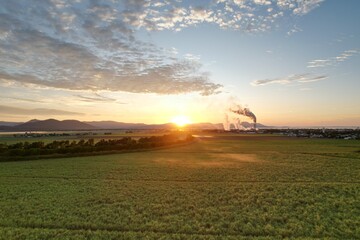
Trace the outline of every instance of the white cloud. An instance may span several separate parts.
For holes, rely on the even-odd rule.
[[[325,0],[300,0],[296,1],[292,0],[277,0],[276,3],[278,7],[285,10],[289,10],[293,12],[293,14],[298,15],[304,15],[308,13],[320,5]]]
[[[270,5],[271,3],[271,1],[267,0],[253,0],[255,4],[262,5]]]
[[[293,9],[293,13],[297,15],[304,15],[308,13],[314,9],[315,8],[319,6],[324,0],[308,0],[304,1],[299,1],[299,4]]]
[[[305,15],[320,5],[324,0],[237,0],[230,1],[219,0],[215,1],[198,1],[196,6],[193,6],[194,2],[179,1],[179,2],[162,1],[158,4],[154,3],[149,5],[147,1],[142,1],[143,5],[141,3],[137,4],[136,11],[128,11],[124,13],[126,22],[136,27],[142,27],[148,30],[161,30],[168,29],[178,31],[185,28],[202,23],[208,23],[217,25],[221,28],[233,29],[248,32],[261,32],[266,31],[272,28],[277,20],[283,17],[288,16]]]
[[[329,59],[320,59],[316,60],[313,60],[308,62],[308,66],[306,67],[311,68],[315,68],[322,67],[331,66],[333,65],[333,61]]]
[[[259,86],[271,84],[284,84],[282,85],[293,83],[306,83],[319,81],[327,79],[327,76],[323,75],[315,75],[307,73],[303,74],[298,74],[290,75],[286,77],[282,78],[268,79],[256,80],[250,83],[254,86]]]
[[[329,58],[327,59],[320,59],[312,60],[308,62],[308,68],[320,68],[325,67],[334,66],[341,62],[343,62],[347,60],[351,57],[360,53],[360,50],[354,49],[352,50],[347,50],[338,55],[339,56]]]
[[[287,33],[288,36],[290,36],[296,33],[304,31],[301,29],[301,28],[296,25],[295,25],[291,28],[293,29],[290,29]]]

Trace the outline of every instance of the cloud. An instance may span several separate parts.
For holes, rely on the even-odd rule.
[[[192,55],[181,57],[174,53],[174,49],[164,49],[149,43],[139,40],[137,33],[139,29],[150,31],[159,31],[166,30],[177,31],[202,24],[212,24],[222,28],[254,33],[267,31],[273,28],[282,19],[306,14],[321,4],[322,0],[248,0],[170,1],[126,0],[122,1],[104,0],[81,0],[75,1],[53,0],[45,1],[30,0],[26,1],[2,1],[0,13],[0,83],[16,83],[69,90],[102,91],[119,91],[137,93],[178,94],[197,92],[204,96],[219,93],[222,86],[211,81],[209,73],[204,71],[199,57]]]
[[[114,102],[121,104],[125,104],[127,103],[118,102],[116,99],[100,95],[101,94],[95,93],[94,94],[90,96],[86,95],[86,96],[78,94],[79,95],[74,95],[77,97],[82,101],[87,102],[101,102],[105,103]]]
[[[40,116],[59,115],[65,115],[63,116],[72,115],[84,115],[86,114],[75,112],[65,111],[61,110],[44,108],[27,109],[8,106],[0,105],[0,111],[2,114],[15,115],[24,115],[37,116],[42,115]]]
[[[360,53],[360,50],[354,49],[352,50],[347,50],[343,52],[339,55],[335,57],[333,57],[326,59],[319,59],[313,60],[308,62],[308,68],[318,68],[334,66],[349,59],[351,57]]]
[[[19,100],[17,101],[30,102],[45,103],[45,101],[38,100],[34,99],[26,98],[18,97],[2,96],[0,98],[6,99]]]
[[[140,41],[134,36],[135,28],[124,21],[126,13],[130,10],[134,11],[147,5],[145,1],[126,1],[125,5],[121,2],[91,0],[82,2],[76,1],[71,2],[54,0],[49,2],[27,1],[7,1],[2,4],[2,9],[0,13],[0,52],[1,56],[0,71],[0,81],[9,83],[15,82],[27,85],[33,85],[72,90],[87,90],[98,91],[102,90],[141,93],[174,94],[197,92],[203,95],[210,95],[216,93],[223,86],[210,82],[209,73],[202,71],[202,66],[199,59],[180,58],[169,54],[169,50],[160,48],[152,44]]]
[[[271,84],[284,84],[282,85],[293,83],[306,83],[319,81],[327,79],[328,77],[324,75],[315,75],[307,73],[303,74],[298,74],[290,75],[286,77],[282,78],[270,79],[256,80],[251,83],[251,85],[255,86],[259,86]]]
[[[216,25],[222,28],[239,30],[247,32],[262,32],[271,29],[279,19],[294,16],[301,16],[308,13],[320,5],[325,0],[234,0],[232,1],[218,0],[212,1],[133,1],[127,1],[126,8],[130,10],[123,13],[124,21],[135,27],[141,27],[150,30],[161,30],[168,29],[178,31],[185,28],[203,23],[208,23]]]
[[[290,36],[296,33],[304,31],[302,29],[296,25],[294,25],[292,29],[290,29],[287,33],[288,36]]]

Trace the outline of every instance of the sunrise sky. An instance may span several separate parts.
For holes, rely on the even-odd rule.
[[[26,121],[34,118],[45,119],[111,120],[126,122],[165,123],[179,116],[186,116],[193,122],[222,122],[229,106],[235,103],[251,108],[261,124],[284,126],[360,126],[360,0],[318,0],[206,0],[198,1],[168,0],[158,1],[136,0],[119,1],[83,0],[72,1],[58,0],[45,1],[27,0],[0,0],[0,121]]]

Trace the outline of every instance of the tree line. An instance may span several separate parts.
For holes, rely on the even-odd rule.
[[[57,154],[64,155],[72,155],[82,153],[117,151],[129,151],[156,148],[193,141],[193,138],[190,134],[182,137],[176,134],[169,134],[161,136],[142,137],[138,139],[134,139],[130,137],[125,137],[118,139],[102,139],[98,141],[91,139],[71,140],[58,140],[48,143],[42,141],[30,142],[19,142],[12,144],[0,144],[0,157],[23,157],[30,156],[53,155]]]

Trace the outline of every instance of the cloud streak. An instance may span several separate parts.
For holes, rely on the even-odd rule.
[[[306,83],[315,82],[327,79],[328,77],[324,75],[315,75],[307,73],[303,74],[298,74],[290,75],[286,77],[282,78],[268,79],[256,80],[252,82],[251,81],[251,85],[256,86],[260,86],[272,84],[280,84],[284,85],[292,83]]]
[[[1,96],[0,98],[6,99],[17,100],[17,101],[30,102],[35,103],[33,102],[40,103],[45,103],[45,101],[43,101],[35,99],[27,98],[17,97],[5,96]]]
[[[81,95],[79,94],[74,96],[78,97],[81,101],[86,102],[90,102],[95,103],[93,102],[104,103],[112,103],[110,102],[121,104],[125,104],[127,103],[119,102],[113,98],[103,96],[97,93],[94,93],[94,94],[90,96],[86,95]]]
[[[360,53],[360,51],[356,49],[352,49],[354,50],[347,50],[343,52],[339,55],[335,57],[333,57],[326,59],[319,59],[313,60],[308,62],[308,68],[319,68],[335,66],[338,64],[347,60],[353,56],[356,55]]]
[[[67,111],[54,109],[42,108],[29,109],[13,107],[9,106],[0,105],[0,111],[2,114],[13,115],[19,115],[38,116],[59,116],[80,115],[84,115],[86,114],[75,112]]]

